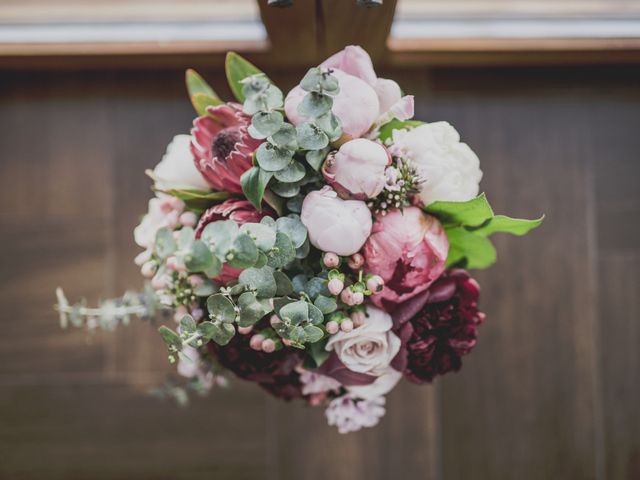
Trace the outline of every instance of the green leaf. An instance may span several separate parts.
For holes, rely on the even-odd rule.
[[[336,141],[341,137],[342,133],[342,126],[340,121],[338,117],[331,112],[328,112],[316,118],[314,122],[322,131],[326,133],[330,140],[331,141]]]
[[[262,136],[267,137],[276,133],[281,128],[284,119],[282,114],[277,111],[273,111],[269,112],[259,112],[253,116],[252,121],[253,126]]]
[[[289,237],[285,234],[281,232],[276,232],[276,241],[273,249],[268,254],[268,266],[275,268],[283,268],[295,259],[295,249]]]
[[[311,367],[320,367],[328,358],[331,353],[325,350],[326,341],[320,341],[311,344],[308,349],[310,357],[312,358],[315,364]]]
[[[326,148],[321,150],[312,150],[307,152],[305,156],[307,162],[315,171],[319,171],[323,163],[327,156],[330,149]]]
[[[232,258],[228,258],[228,264],[234,268],[244,269],[255,265],[258,259],[258,251],[255,243],[247,233],[240,233],[235,240],[232,249],[227,256]]]
[[[195,240],[192,245],[190,253],[185,258],[185,264],[189,272],[203,272],[213,267],[214,265],[214,257],[206,244],[200,240]]]
[[[214,294],[207,299],[207,308],[212,319],[227,323],[231,323],[235,321],[236,317],[235,304],[223,294]]]
[[[308,307],[309,318],[312,324],[317,325],[322,324],[324,320],[324,316],[320,310],[319,308],[312,304],[308,304],[307,303]]]
[[[210,278],[214,278],[218,276],[222,268],[222,262],[214,255],[212,255],[212,263],[207,269],[202,272],[206,274],[206,276]]]
[[[263,170],[260,167],[254,166],[252,168],[244,172],[240,177],[240,181],[244,195],[258,211],[262,208],[262,201],[266,187],[274,173]]]
[[[308,304],[305,300],[300,300],[288,304],[280,308],[279,314],[283,321],[288,321],[295,325],[296,325],[309,321],[309,313]]]
[[[455,227],[446,229],[447,236],[450,244],[448,256],[446,263],[447,267],[461,263],[466,267],[472,269],[479,269],[486,268],[495,263],[497,256],[496,251],[490,240],[487,238],[469,231],[463,227]]]
[[[494,216],[493,212],[488,202],[484,193],[468,201],[463,202],[443,201],[436,201],[425,207],[425,211],[439,218],[443,223],[447,224],[469,226],[479,226]]]
[[[198,93],[191,96],[191,101],[194,108],[200,117],[208,114],[207,107],[212,106],[216,106],[221,105],[224,103],[216,98],[203,93]]]
[[[187,69],[185,73],[185,81],[188,93],[194,107],[199,114],[200,115],[207,113],[199,108],[202,104],[196,100],[196,96],[203,96],[211,101],[217,103],[209,103],[212,104],[218,105],[223,103],[210,85],[193,69]]]
[[[264,74],[263,72],[235,52],[228,52],[226,57],[225,66],[225,71],[230,88],[237,100],[242,104],[245,100],[245,96],[242,91],[242,80],[250,76],[258,74]]]
[[[539,218],[534,220],[510,218],[510,217],[502,215],[496,215],[487,222],[479,227],[472,230],[476,235],[488,236],[494,233],[509,233],[514,235],[521,236],[538,227],[544,219],[544,215]]]
[[[197,326],[195,321],[191,315],[184,315],[180,321],[181,331],[183,333],[191,334],[195,332],[196,330],[196,326]]]
[[[304,287],[305,293],[314,301],[318,295],[330,296],[331,295],[328,289],[327,284],[328,284],[327,280],[319,277],[311,277],[306,283]]]
[[[269,141],[277,146],[291,150],[295,150],[297,147],[296,134],[297,136],[296,130],[294,126],[288,123],[284,123],[279,130],[269,137]]]
[[[270,251],[274,246],[276,238],[276,233],[274,229],[262,223],[247,223],[240,226],[240,231],[249,235],[253,240],[258,248],[263,251],[266,252]]]
[[[303,179],[306,173],[306,170],[303,165],[296,161],[292,161],[288,166],[281,170],[275,173],[275,178],[279,181],[285,183],[294,183],[299,181]]]
[[[305,117],[316,118],[330,111],[333,104],[333,99],[327,95],[315,92],[311,92],[304,96],[297,109],[299,114]]]
[[[328,314],[334,312],[337,308],[337,303],[334,298],[322,295],[318,295],[314,301],[314,305],[324,314]]]
[[[277,288],[273,273],[273,269],[268,266],[260,268],[249,268],[241,272],[239,277],[239,281],[254,290],[259,298],[271,298],[275,296]]]
[[[182,227],[178,232],[177,244],[180,250],[190,250],[195,240],[195,234],[193,228],[189,227]]]
[[[196,296],[203,297],[207,297],[217,292],[218,290],[218,286],[210,280],[205,280],[203,283],[195,287],[193,291]],[[217,272],[216,274],[211,277],[217,276]],[[215,257],[213,258],[217,261]]]
[[[276,283],[277,287],[276,296],[285,296],[291,294],[293,291],[293,287],[291,281],[287,275],[280,271],[274,271],[273,273]]]
[[[261,168],[269,172],[275,172],[281,170],[287,166],[290,162],[294,152],[287,148],[279,147],[267,142],[265,142],[259,146],[256,152],[256,161]]]
[[[235,222],[231,220],[221,220],[210,223],[206,226],[201,234],[201,238],[204,242],[213,247],[216,254],[221,258],[225,258],[226,254],[232,247],[239,230],[239,228]]]
[[[269,301],[263,300],[261,301],[257,299],[255,294],[251,292],[245,292],[238,298],[239,316],[239,325],[243,327],[252,326],[260,320],[272,310],[268,305]]]
[[[314,325],[306,325],[304,329],[306,336],[306,342],[310,343],[314,343],[320,341],[324,336],[324,331],[320,328]]]
[[[156,252],[160,258],[164,259],[173,254],[177,250],[177,245],[172,233],[170,229],[165,227],[158,230],[156,234],[155,244]]]
[[[173,347],[179,350],[182,348],[182,342],[180,336],[172,330],[165,326],[161,326],[158,330],[161,337],[167,346],[168,347]]]
[[[306,333],[303,326],[296,325],[291,327],[287,333],[288,338],[294,342],[298,344],[303,344],[306,340]]]
[[[255,268],[261,268],[268,264],[268,259],[267,255],[264,251],[260,250],[258,250],[258,258],[255,264],[254,265]]]
[[[300,184],[296,182],[297,183],[285,183],[276,181],[271,183],[270,190],[277,195],[283,198],[291,198],[296,196],[300,191]]]
[[[212,192],[190,189],[172,189],[168,190],[156,190],[156,191],[176,197],[184,201],[188,209],[202,212],[213,205],[221,202],[231,196],[228,192]]]
[[[216,343],[222,346],[227,345],[232,338],[235,334],[235,329],[232,323],[208,322],[204,322],[199,325],[199,329],[205,325],[207,325],[207,334],[205,338],[211,339]]]
[[[307,150],[317,150],[324,149],[329,143],[329,139],[326,133],[325,133],[318,127],[310,123],[302,123],[296,127],[297,137],[297,142],[300,148]]]
[[[278,231],[286,234],[291,240],[295,248],[302,246],[307,237],[307,230],[298,215],[291,215],[287,217],[281,217],[276,220],[276,226]]]
[[[410,120],[402,121],[394,118],[394,119],[385,124],[380,128],[378,137],[380,141],[385,142],[392,137],[394,130],[410,129],[425,124],[425,122],[414,120]]]

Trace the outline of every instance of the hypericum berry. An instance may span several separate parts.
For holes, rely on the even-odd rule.
[[[350,306],[356,305],[355,304],[354,297],[354,293],[350,288],[346,288],[341,292],[340,296],[341,300],[346,304]]]
[[[204,278],[199,275],[190,275],[188,278],[189,284],[193,287],[197,287],[203,284],[204,282]]]
[[[282,323],[282,320],[275,314],[273,314],[270,318],[270,325],[275,328]]]
[[[364,301],[364,294],[365,293],[357,291],[359,292],[354,292],[352,295],[353,305],[359,305],[363,303]]]
[[[252,326],[244,327],[239,326],[238,329],[238,333],[244,335],[246,335],[252,332],[253,331],[253,327]]]
[[[166,278],[164,275],[158,276],[160,275],[156,275],[152,278],[151,283],[151,285],[153,289],[157,290],[161,290],[165,289],[168,285],[167,284]]]
[[[256,334],[251,337],[249,344],[250,348],[254,350],[258,351],[262,350],[262,345],[265,339],[263,335],[259,334]]]
[[[340,259],[338,255],[332,252],[326,252],[323,257],[323,261],[324,265],[328,268],[334,268],[338,266],[340,262]]]
[[[181,262],[178,258],[174,256],[171,256],[167,258],[166,263],[167,268],[174,271],[178,272],[182,272],[186,271],[186,268],[183,262]]]
[[[366,285],[367,289],[373,293],[378,293],[383,290],[384,286],[384,280],[378,275],[373,275],[367,280]]]
[[[157,271],[157,264],[154,262],[148,261],[143,264],[141,268],[141,273],[143,277],[148,278],[152,278],[155,274]]]
[[[345,319],[340,325],[340,328],[343,332],[348,333],[352,331],[354,327],[353,321],[349,319]]]
[[[357,310],[352,313],[351,313],[350,317],[355,327],[358,327],[364,324],[366,319],[366,316],[363,310]]]
[[[344,282],[338,278],[332,278],[328,283],[328,289],[332,295],[337,295],[341,293],[343,291],[344,287]]]
[[[198,218],[195,213],[189,211],[182,213],[179,218],[179,223],[186,227],[193,227],[197,224]]]
[[[275,351],[276,347],[275,341],[269,338],[263,341],[261,345],[262,350],[266,353],[271,353]]]
[[[191,314],[195,321],[198,321],[204,317],[204,312],[202,308],[197,307],[191,309]]]
[[[328,322],[325,326],[326,329],[328,333],[333,335],[333,334],[337,333],[340,329],[340,324],[339,326],[338,322],[332,320]]]
[[[361,268],[364,264],[364,259],[363,255],[359,253],[354,253],[349,259],[347,263],[350,268],[354,270],[357,270]]]

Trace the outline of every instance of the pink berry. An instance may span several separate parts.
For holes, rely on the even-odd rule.
[[[174,256],[169,256],[166,261],[166,265],[168,269],[173,270],[177,272],[186,270],[186,268],[183,263]]]
[[[349,319],[345,319],[340,325],[340,327],[343,332],[348,333],[352,331],[354,327],[354,326],[353,322]]]
[[[141,270],[141,274],[146,278],[152,278],[155,274],[157,270],[157,265],[153,262],[147,261],[142,265]]]
[[[189,284],[193,287],[197,287],[203,284],[204,283],[204,279],[199,275],[190,275],[188,278]]]
[[[251,336],[250,342],[249,344],[252,349],[257,351],[262,350],[262,344],[265,339],[262,335],[258,334]]]
[[[328,283],[328,289],[332,295],[337,295],[341,293],[339,292],[342,292],[344,288],[344,282],[338,278],[332,278]]]
[[[197,321],[203,318],[204,314],[204,312],[201,308],[197,307],[191,309],[191,314],[195,321],[196,320]]]
[[[323,261],[324,265],[328,268],[334,268],[338,266],[340,262],[340,258],[337,254],[330,252],[326,252],[323,257]]]
[[[238,332],[243,335],[246,335],[252,332],[253,328],[252,326],[244,327],[240,327],[239,325],[238,330]]]
[[[373,293],[379,293],[384,287],[384,280],[378,275],[374,275],[368,279],[366,285],[367,289]]]
[[[275,328],[277,326],[282,323],[282,320],[275,314],[273,314],[270,318],[270,325]]]
[[[340,296],[341,300],[346,304],[351,306],[355,304],[354,301],[354,295],[350,288],[345,288],[342,292]]]
[[[358,305],[363,303],[364,301],[364,294],[361,292],[355,292],[352,294],[353,304],[354,305]]]
[[[179,220],[180,224],[181,224],[186,227],[194,227],[196,224],[198,219],[195,213],[188,211],[186,211],[180,215]]]
[[[366,317],[365,313],[361,310],[356,310],[358,311],[353,312],[350,317],[353,323],[356,327],[363,325],[365,323]]]
[[[356,270],[361,268],[364,264],[364,259],[363,255],[359,253],[354,253],[350,258],[347,263],[350,268]]]
[[[284,338],[282,338],[282,344],[288,347],[292,345],[292,341],[288,339]]]
[[[266,353],[271,353],[275,351],[276,346],[274,340],[270,339],[266,339],[262,342],[261,346],[262,350]]]
[[[340,328],[340,325],[335,321],[329,321],[325,326],[326,329],[328,333],[333,335],[334,334],[338,332]]]
[[[167,287],[166,277],[157,275],[152,278],[151,283],[152,288],[156,290],[161,290]]]

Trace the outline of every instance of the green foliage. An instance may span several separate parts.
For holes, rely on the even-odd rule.
[[[425,211],[439,218],[445,228],[450,246],[446,263],[447,267],[458,265],[473,269],[482,269],[491,266],[497,259],[496,250],[488,238],[491,234],[500,232],[518,235],[523,235],[542,224],[544,216],[535,220],[515,219],[502,215],[495,215],[484,193],[466,202],[438,201],[425,207]]]
[[[246,97],[243,92],[243,85],[242,81],[248,77],[255,75],[261,75],[265,77],[264,73],[248,61],[236,53],[234,52],[229,52],[226,57],[225,66],[225,70],[230,89],[239,102],[244,102]]]
[[[158,191],[178,198],[183,201],[188,209],[201,213],[211,206],[221,202],[229,198],[230,194],[227,192],[214,192],[191,189],[171,189],[167,190],[158,190]]]
[[[223,103],[219,97],[209,84],[193,69],[188,69],[185,73],[185,81],[188,93],[195,110],[201,116],[206,114],[206,107],[212,105],[219,105]]]
[[[274,174],[255,166],[242,174],[240,181],[243,192],[245,196],[252,204],[256,209],[260,210],[262,207],[262,202],[266,188],[273,175]]]
[[[156,234],[155,248],[157,254],[161,259],[165,259],[171,255],[175,252],[177,248],[177,244],[173,237],[172,231],[168,228],[165,227],[158,230]]]
[[[403,121],[395,118],[380,127],[378,137],[381,142],[385,143],[392,138],[394,130],[410,129],[425,124],[425,122],[414,120],[407,120]]]

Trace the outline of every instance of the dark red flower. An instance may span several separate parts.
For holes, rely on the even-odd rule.
[[[407,366],[404,372],[408,379],[415,383],[431,382],[435,376],[444,374],[451,371],[458,371],[462,365],[461,357],[470,352],[476,343],[478,326],[484,321],[485,315],[478,310],[477,304],[480,292],[479,284],[464,270],[456,269],[445,272],[430,288],[426,303],[410,321],[413,327],[413,332],[407,343]]]
[[[303,358],[301,351],[290,348],[284,348],[272,353],[266,353],[251,349],[249,345],[251,334],[247,335],[236,334],[227,346],[220,346],[211,341],[207,346],[209,351],[218,361],[222,366],[231,371],[240,378],[258,383],[262,387],[276,397],[286,400],[302,397],[302,386],[299,379],[299,375],[294,368],[301,363]]]

